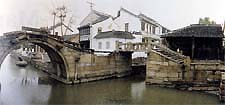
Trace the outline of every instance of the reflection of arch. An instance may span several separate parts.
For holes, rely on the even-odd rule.
[[[48,54],[53,65],[53,70],[54,68],[56,74],[58,71],[58,74],[59,76],[67,79],[68,75],[67,73],[68,69],[68,66],[66,61],[62,53],[58,50],[56,49],[58,48],[54,47],[55,46],[51,44],[53,43],[48,43],[48,42],[45,38],[45,40],[41,38],[38,39],[34,38],[36,39],[31,39],[21,40],[16,43],[11,45],[7,50],[6,48],[6,52],[5,50],[2,56],[1,54],[1,59],[5,59],[5,58],[11,51],[16,49],[19,46],[25,43],[31,43],[39,46],[45,50]],[[0,65],[2,62],[1,60]]]

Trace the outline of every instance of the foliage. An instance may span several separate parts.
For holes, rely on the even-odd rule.
[[[199,24],[216,24],[216,22],[212,20],[212,22],[209,17],[204,17],[206,18],[200,18],[199,20]]]

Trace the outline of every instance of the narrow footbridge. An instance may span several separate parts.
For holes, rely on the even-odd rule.
[[[185,61],[187,57],[183,55],[180,53],[174,51],[165,46],[160,44],[160,43],[153,42],[139,43],[124,43],[118,42],[117,41],[116,46],[117,51],[122,51],[127,52],[125,51],[140,52],[145,52],[151,54],[151,53],[155,53],[166,58],[167,59],[168,59],[176,63],[181,64],[185,63]]]

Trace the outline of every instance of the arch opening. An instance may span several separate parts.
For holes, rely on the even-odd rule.
[[[0,66],[1,64],[8,54],[10,54],[12,51],[17,49],[21,47],[21,45],[30,43],[34,45],[40,46],[48,55],[50,59],[52,66],[53,70],[49,70],[50,72],[48,73],[54,74],[61,78],[67,79],[68,77],[67,73],[67,69],[68,67],[66,62],[63,56],[60,51],[59,51],[55,48],[50,43],[44,42],[40,40],[35,40],[29,39],[31,40],[24,40],[12,45],[7,49],[5,49],[1,55],[2,62],[1,60],[0,62]]]

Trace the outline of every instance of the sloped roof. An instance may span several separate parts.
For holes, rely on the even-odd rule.
[[[198,24],[194,24],[189,26],[176,30],[173,31],[168,33],[161,36],[162,38],[171,37],[215,37],[222,38],[224,37],[221,25],[208,25]]]
[[[127,13],[136,17],[137,17],[139,16],[135,14],[124,8],[120,8],[119,12],[120,11],[123,11]]]
[[[138,15],[137,15],[122,7],[122,9],[121,7],[119,11],[123,11],[129,14],[134,16],[135,17],[140,18],[138,19],[142,19],[148,22],[154,24],[152,25],[160,26],[168,30],[170,30],[160,24],[155,20],[149,17],[142,13],[141,13]],[[117,18],[116,16],[115,20]],[[119,16],[119,15],[118,14],[118,16]]]
[[[71,35],[64,35],[62,36],[65,41],[69,41],[71,38],[78,37],[80,35],[78,34],[73,34]]]
[[[161,26],[158,22],[151,18],[141,13],[137,16],[141,19],[143,19],[156,25],[160,25]]]
[[[104,13],[99,12],[95,10],[93,10],[87,15],[89,16],[85,17],[85,19],[80,23],[80,27],[85,26],[92,24],[95,24],[103,21],[111,17],[113,17]]]
[[[97,34],[94,38],[99,39],[109,38],[113,38],[128,39],[134,39],[135,38],[130,32],[118,31],[109,31],[105,32],[102,32]]]

